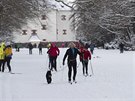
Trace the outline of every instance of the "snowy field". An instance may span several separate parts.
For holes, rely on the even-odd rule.
[[[94,73],[94,75],[90,77],[84,77],[82,74],[82,66],[78,58],[78,71],[76,79],[77,83],[78,84],[72,84],[72,85],[68,83],[67,72],[68,72],[67,65],[63,66],[62,63],[63,56],[66,50],[67,49],[60,49],[60,54],[57,61],[58,72],[53,71],[53,79],[52,84],[47,85],[45,75],[48,68],[48,57],[46,53],[47,49],[43,49],[43,55],[39,55],[38,53],[38,49],[34,49],[32,55],[28,55],[28,49],[21,49],[21,51],[16,53],[14,49],[13,56],[11,63],[12,68],[12,72],[16,73],[14,74],[9,74],[7,69],[6,68],[5,73],[0,73],[0,101],[135,101],[135,87],[134,89],[135,82],[134,84],[135,75],[134,77],[135,71],[135,52],[131,51],[126,51],[122,54],[119,53],[119,50],[109,50],[95,49],[94,54],[91,61]],[[90,61],[89,63],[89,74],[91,74]]]

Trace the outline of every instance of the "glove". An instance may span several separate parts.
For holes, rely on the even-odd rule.
[[[63,60],[63,65],[65,65],[65,62]]]

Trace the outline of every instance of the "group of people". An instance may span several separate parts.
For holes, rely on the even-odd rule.
[[[35,47],[31,44],[33,43],[28,43],[27,47],[29,48],[29,53],[31,56],[32,53],[32,49]],[[43,46],[42,43],[39,43],[38,45],[39,51],[39,55],[42,55],[42,50]]]
[[[83,70],[83,74],[84,76],[88,76],[88,63],[90,59],[91,61],[91,53],[88,49],[89,47],[87,45],[83,46],[79,49],[78,50],[73,42],[72,41],[69,45],[69,48],[67,49],[65,54],[63,58],[63,65],[65,65],[65,61],[67,58],[68,73],[68,82],[70,83],[72,82],[71,78],[72,72],[73,69],[73,82],[77,83],[76,82],[77,66],[77,55],[81,56],[80,57],[80,61],[82,62]],[[57,61],[56,63],[57,57],[60,53],[60,51],[58,47],[53,43],[52,45],[51,43],[51,45],[47,52],[48,53],[51,66],[50,70],[53,71],[53,68],[56,72],[57,70]]]
[[[3,41],[0,45],[0,71],[3,72],[4,72],[5,68],[5,63],[7,63],[7,66],[9,70],[10,73],[11,71],[11,67],[10,62],[12,58],[12,54],[13,56],[12,52],[12,48],[9,42],[6,43],[6,45]]]

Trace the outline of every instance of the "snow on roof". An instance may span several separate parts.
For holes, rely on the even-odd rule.
[[[72,9],[62,3],[61,2],[57,2],[54,0],[49,0],[48,3],[53,9],[64,10],[70,10]]]
[[[31,42],[40,42],[41,41],[37,35],[31,35],[31,36],[28,41]]]

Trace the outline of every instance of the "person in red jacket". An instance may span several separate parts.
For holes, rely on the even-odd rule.
[[[51,46],[49,50],[47,52],[49,55],[49,57],[51,65],[51,69],[52,71],[54,67],[55,71],[57,71],[57,63],[56,59],[57,61],[57,56],[58,56],[60,52],[58,48],[59,47],[55,47],[57,46],[53,43],[52,45],[51,43]]]
[[[84,76],[88,76],[88,63],[90,59],[91,61],[91,55],[90,51],[89,51],[87,46],[86,45],[82,51],[82,58],[83,70],[83,74]]]

